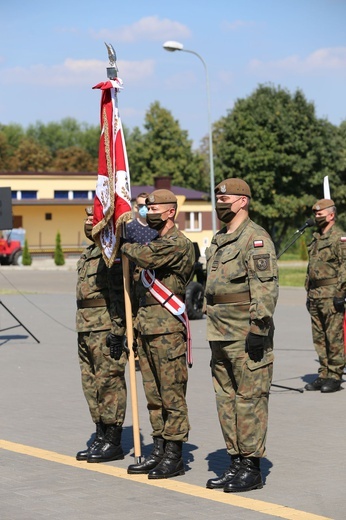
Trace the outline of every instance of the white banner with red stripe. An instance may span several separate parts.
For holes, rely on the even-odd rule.
[[[192,353],[192,346],[190,325],[184,301],[183,302],[166,287],[162,282],[156,279],[155,272],[154,270],[145,269],[141,273],[141,279],[143,284],[150,292],[153,297],[165,308],[179,319],[184,325],[186,329],[187,347],[187,362],[189,367],[191,368],[193,364]]]

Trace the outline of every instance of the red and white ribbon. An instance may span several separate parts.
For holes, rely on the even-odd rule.
[[[184,325],[186,329],[187,347],[187,362],[190,369],[193,365],[192,352],[192,345],[190,327],[188,316],[186,310],[185,303],[183,302],[166,287],[163,283],[156,279],[154,270],[144,269],[141,274],[141,279],[144,287],[148,288],[152,296],[165,308],[179,319]]]

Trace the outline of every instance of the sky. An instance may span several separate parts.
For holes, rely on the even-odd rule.
[[[24,127],[37,122],[58,122],[67,117],[72,117],[83,123],[99,126],[100,92],[91,88],[107,78],[108,55],[105,43],[110,43],[116,51],[119,73],[125,87],[119,95],[119,111],[124,125],[131,129],[137,126],[142,130],[146,113],[155,100],[170,112],[197,147],[210,130],[209,121],[215,122],[227,114],[237,100],[251,95],[261,83],[287,89],[293,94],[299,87],[316,109],[316,115],[338,126],[346,117],[345,95],[346,87],[346,0],[124,0],[120,1],[70,0],[0,0],[0,124],[18,123]],[[184,49],[195,52],[202,58],[187,52],[166,52],[162,44],[169,40],[181,42]],[[211,106],[208,111],[208,92]]]

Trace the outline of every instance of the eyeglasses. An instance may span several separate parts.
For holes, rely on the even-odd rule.
[[[139,209],[143,207],[146,207],[146,204],[137,204],[137,206]]]

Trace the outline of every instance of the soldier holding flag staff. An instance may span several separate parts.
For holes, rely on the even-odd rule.
[[[306,384],[305,389],[309,391],[320,391],[324,393],[331,393],[340,389],[345,364],[343,323],[345,310],[346,284],[346,234],[335,225],[336,219],[336,208],[332,199],[321,199],[315,203],[312,209],[314,213],[316,225],[318,229],[313,235],[312,241],[308,248],[309,260],[305,285],[307,292],[307,307],[311,317],[312,333],[315,349],[318,356],[320,365],[317,378],[313,382]]]
[[[88,448],[78,452],[76,456],[77,460],[85,460],[90,463],[106,462],[125,458],[121,445],[122,426],[125,418],[127,394],[125,378],[125,369],[127,361],[127,355],[123,347],[125,324],[124,296],[121,264],[120,260],[116,261],[110,269],[106,266],[101,251],[92,238],[93,207],[86,208],[87,216],[84,227],[86,236],[92,243],[83,252],[77,264],[78,278],[76,288],[77,305],[76,324],[78,335],[78,353],[83,391],[88,404],[91,417],[96,426],[95,438]]]
[[[128,469],[128,474],[148,474],[148,479],[162,479],[184,474],[184,465],[182,457],[182,444],[188,440],[189,427],[188,412],[185,398],[188,378],[186,361],[187,339],[186,326],[180,318],[184,306],[183,302],[186,285],[192,280],[195,257],[193,244],[177,228],[174,222],[177,206],[177,198],[170,190],[160,189],[151,193],[146,200],[148,209],[147,220],[150,227],[158,231],[158,237],[147,245],[125,243],[122,247],[122,253],[137,265],[134,274],[139,307],[135,325],[139,333],[138,342],[138,355],[151,425],[154,444],[152,452],[144,462],[130,465]],[[158,301],[155,296],[163,291],[167,293],[163,302]],[[174,314],[175,305],[182,307]]]

